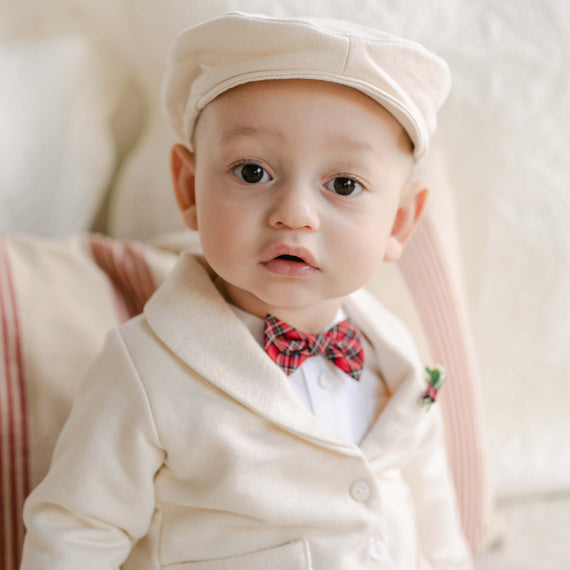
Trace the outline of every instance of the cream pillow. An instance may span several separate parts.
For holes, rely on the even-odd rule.
[[[28,232],[45,236],[60,236],[88,229],[92,226],[111,182],[122,151],[123,139],[117,140],[115,133],[117,122],[123,122],[122,134],[129,131],[124,128],[124,112],[118,115],[124,97],[133,93],[133,84],[120,58],[101,43],[88,37],[75,34],[65,34],[23,41],[11,41],[0,45],[0,68],[3,72],[0,87],[0,231]]]

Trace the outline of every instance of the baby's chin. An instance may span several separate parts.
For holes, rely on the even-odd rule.
[[[324,298],[309,291],[291,291],[291,288],[284,287],[279,290],[265,291],[261,292],[241,290],[230,286],[229,301],[247,312],[263,318],[269,313],[285,320],[301,321],[303,316],[310,316],[311,319],[324,320],[326,325],[332,319],[342,304],[345,296],[337,296]]]

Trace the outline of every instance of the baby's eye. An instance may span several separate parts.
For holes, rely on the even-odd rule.
[[[271,180],[270,175],[265,170],[265,169],[257,164],[251,163],[241,164],[232,169],[232,173],[240,180],[249,184],[254,184],[262,182],[267,182]]]
[[[363,189],[362,185],[354,179],[346,177],[336,177],[325,184],[325,188],[339,195],[344,196],[352,196],[360,193]]]

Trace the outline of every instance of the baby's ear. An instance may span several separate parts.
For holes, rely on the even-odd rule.
[[[195,191],[195,155],[190,152],[186,147],[180,144],[175,144],[171,150],[171,160],[170,162],[173,187],[178,206],[182,214],[183,220],[186,226],[193,230],[198,230],[196,210]]]
[[[393,261],[398,260],[401,256],[405,245],[413,233],[419,222],[425,209],[426,204],[429,191],[427,185],[417,180],[404,189],[401,200],[384,256],[384,260],[389,261]]]

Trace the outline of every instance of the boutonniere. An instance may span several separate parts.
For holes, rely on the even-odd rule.
[[[428,409],[429,409],[436,400],[440,391],[444,384],[447,378],[447,372],[444,367],[437,365],[430,367],[424,367],[425,373],[425,379],[428,385],[428,386],[422,398],[423,403],[426,404]]]

